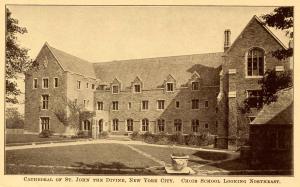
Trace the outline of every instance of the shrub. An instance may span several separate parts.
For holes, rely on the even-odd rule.
[[[181,133],[177,133],[170,136],[170,141],[174,143],[181,144],[185,144],[185,138],[183,134]]]
[[[185,141],[186,139],[186,144],[189,145],[199,145],[200,143],[199,144],[199,139],[197,135],[189,134],[188,136],[187,134]]]
[[[156,143],[161,145],[165,145],[170,144],[169,137],[168,135],[164,133],[159,133],[161,134],[157,134],[156,137]]]
[[[142,137],[140,133],[136,131],[134,131],[130,136],[131,139],[134,140],[142,140]]]
[[[52,136],[52,132],[49,130],[43,130],[39,135],[40,138],[50,138],[48,137]]]

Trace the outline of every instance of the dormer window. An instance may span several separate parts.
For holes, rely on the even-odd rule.
[[[113,85],[112,88],[112,93],[114,94],[118,94],[119,92],[119,86],[117,85]]]
[[[169,92],[173,92],[174,90],[174,83],[166,83],[166,91]]]
[[[134,87],[134,92],[136,93],[140,93],[141,91],[141,85],[139,84],[135,84]]]
[[[199,90],[199,82],[192,82],[192,90]]]
[[[246,66],[247,72],[247,77],[262,77],[264,73],[264,52],[262,49],[256,48],[252,48],[254,49],[249,50],[247,56],[247,68]]]

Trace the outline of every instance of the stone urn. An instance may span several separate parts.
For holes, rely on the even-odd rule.
[[[171,156],[172,164],[172,168],[177,171],[183,170],[183,169],[187,167],[189,156],[184,154],[172,154]]]

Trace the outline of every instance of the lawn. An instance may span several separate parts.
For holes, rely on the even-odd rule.
[[[99,169],[104,168],[122,168],[137,169],[146,168],[150,166],[157,166],[158,164],[137,153],[126,146],[117,144],[87,144],[85,145],[78,145],[70,146],[54,147],[33,149],[13,150],[7,151],[5,156],[7,165],[8,164],[42,165],[59,166],[84,167],[95,168]],[[24,173],[31,174],[37,174],[42,172],[51,173],[50,169],[32,168],[34,169],[10,166],[6,168],[6,174],[20,174]],[[85,170],[82,171],[78,170],[70,171],[66,172],[65,169],[56,169],[55,173],[83,173],[87,171]]]
[[[21,143],[39,142],[51,141],[64,140],[68,140],[68,138],[64,138],[59,136],[52,136],[48,138],[41,138],[37,135],[29,134],[6,134],[6,144]]]
[[[166,148],[150,146],[140,145],[134,145],[132,146],[143,151],[155,157],[156,158],[158,158],[168,164],[171,164],[171,161],[170,156],[172,153],[181,152],[185,154],[189,155],[189,166],[206,164],[211,162],[216,161],[227,159],[230,155],[226,153],[215,152],[201,151],[188,149],[180,148]]]

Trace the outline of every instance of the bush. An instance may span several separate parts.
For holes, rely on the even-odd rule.
[[[50,138],[48,137],[52,136],[52,132],[49,130],[43,130],[39,135],[40,138]]]
[[[98,138],[103,139],[107,138],[109,136],[108,132],[105,131],[101,132],[99,135],[98,133]]]
[[[181,133],[177,133],[170,136],[170,141],[174,143],[181,144],[185,144],[185,138],[183,134]]]
[[[140,133],[136,131],[134,131],[130,136],[131,139],[134,140],[142,140],[142,137]]]
[[[161,134],[157,134],[156,137],[156,143],[162,145],[166,145],[170,144],[169,137],[168,135],[164,133],[159,133]]]

